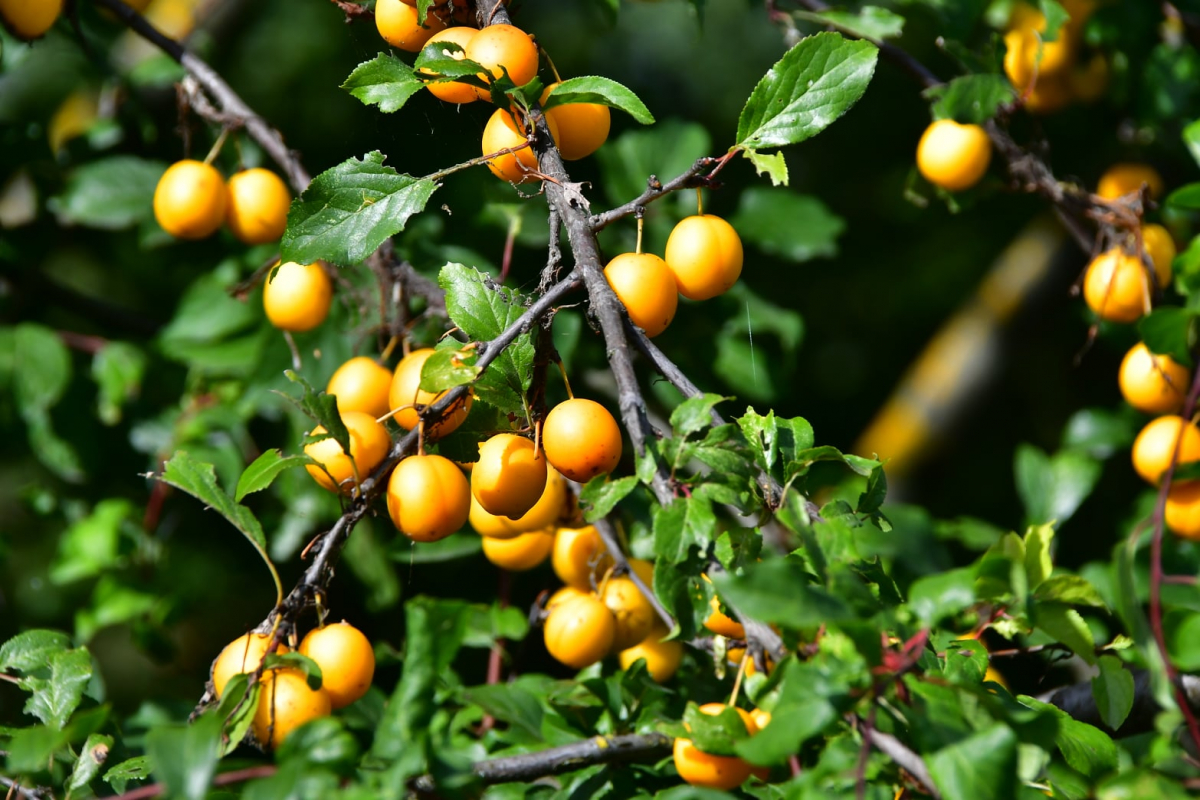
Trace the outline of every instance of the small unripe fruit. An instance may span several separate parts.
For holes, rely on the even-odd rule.
[[[443,396],[446,392],[433,393],[419,389],[422,369],[425,362],[435,351],[429,347],[412,351],[397,364],[389,393],[389,403],[391,410],[413,405],[430,406]],[[463,398],[456,402],[438,422],[425,428],[427,439],[435,439],[452,433],[467,418],[472,402],[472,396],[468,392]],[[394,421],[406,430],[411,430],[417,427],[420,418],[417,410],[413,408],[404,408],[393,416]]]
[[[483,508],[491,514],[517,519],[529,511],[540,498],[545,488],[547,472],[546,460],[542,453],[536,452],[534,441],[514,434],[501,433],[493,436],[480,446],[478,459],[471,473],[472,493]]]
[[[1132,406],[1146,414],[1160,414],[1176,412],[1182,407],[1190,378],[1188,369],[1167,356],[1152,354],[1144,343],[1139,343],[1129,350],[1121,364],[1119,372],[1119,386],[1124,399]]]
[[[570,596],[557,603],[551,608],[544,627],[544,639],[548,651],[558,661],[576,669],[582,669],[602,659],[611,649],[615,632],[614,617],[605,605],[593,595],[582,595]]]
[[[360,356],[349,359],[336,370],[327,384],[326,393],[336,396],[339,412],[358,411],[379,419],[390,411],[388,399],[393,377],[393,372],[369,357]]]
[[[387,507],[394,525],[407,537],[418,542],[430,542],[442,539],[454,533],[466,523],[470,507],[471,494],[469,485],[461,470],[450,460],[438,455],[417,455],[402,460],[392,473],[387,490]]]
[[[456,81],[428,82],[426,86],[431,94],[443,101],[456,104],[462,104],[474,102],[479,99],[474,86]],[[458,45],[462,50],[456,51],[442,50],[442,56],[459,60],[465,59],[465,49],[478,32],[476,29],[462,26],[455,26],[436,33],[427,41],[426,46],[448,42]],[[432,74],[426,70],[420,70],[425,74]]]
[[[212,166],[195,160],[183,160],[171,165],[160,178],[153,197],[153,206],[155,217],[161,227],[176,238],[193,240],[205,238],[215,232],[225,219],[227,192],[225,182],[220,173]]]
[[[211,678],[216,696],[221,697],[230,679],[239,674],[254,672],[262,662],[271,639],[271,635],[255,633],[247,633],[227,645],[220,653],[213,665]],[[279,645],[275,652],[282,654],[290,651],[285,645]]]
[[[506,69],[509,76],[518,87],[527,83],[536,75],[538,67],[538,48],[529,35],[515,26],[502,24],[488,26],[479,31],[465,48],[465,58],[483,66],[488,72],[479,74],[480,79],[500,78]],[[485,89],[474,89],[481,99],[490,99],[490,93]]]
[[[1139,257],[1125,253],[1119,248],[1113,248],[1098,256],[1090,263],[1085,274],[1083,290],[1086,303],[1100,318],[1111,322],[1128,323],[1139,319],[1149,307],[1150,291],[1147,271]]]
[[[663,259],[674,276],[679,294],[693,300],[705,300],[722,294],[734,285],[740,275],[743,264],[743,248],[739,236],[731,225],[720,217],[707,214],[687,217],[676,225],[668,238]]]
[[[610,473],[619,463],[622,451],[621,433],[614,418],[603,406],[588,399],[576,398],[559,404],[550,411],[543,424],[542,444],[547,460],[565,477],[583,484],[597,475]]]
[[[326,318],[332,303],[333,284],[320,263],[302,265],[295,262],[287,262],[277,266],[268,276],[263,291],[263,302],[267,317],[275,327],[285,331],[300,332],[309,331],[321,324]]]
[[[324,488],[331,491],[351,491],[358,482],[365,478],[384,460],[391,445],[391,439],[385,427],[369,414],[349,410],[340,415],[350,437],[350,454],[346,454],[339,443],[331,437],[305,446],[304,453],[318,463],[305,466],[308,473]],[[323,426],[317,426],[312,433],[317,435],[327,432]]]
[[[263,675],[259,704],[256,710],[252,725],[256,739],[265,747],[276,749],[292,731],[309,721],[330,715],[332,709],[328,695],[322,689],[314,690],[310,688],[303,673],[296,670],[284,669],[269,671]]]
[[[528,533],[524,533],[508,539],[490,538],[485,537],[482,541],[484,555],[494,565],[510,571],[526,571],[534,569],[546,560],[550,553],[554,543],[554,536],[549,531],[536,531]]]
[[[1153,420],[1144,427],[1135,440],[1132,450],[1132,459],[1135,470],[1143,479],[1152,484],[1156,484],[1178,452],[1177,463],[1184,464],[1200,460],[1200,430],[1193,424],[1176,415],[1166,415]]]
[[[1137,163],[1118,163],[1109,168],[1098,181],[1097,193],[1102,199],[1113,200],[1141,189],[1144,183],[1147,186],[1150,198],[1155,199],[1161,196],[1164,190],[1164,183],[1162,178],[1154,168],[1148,165]]]
[[[234,174],[228,181],[228,194],[226,206],[226,221],[234,235],[244,243],[252,245],[278,241],[285,231],[291,196],[286,184],[273,172],[260,168],[254,168]]]
[[[923,177],[931,183],[952,192],[961,191],[974,186],[985,174],[992,155],[992,146],[986,132],[981,126],[970,124],[960,124],[950,118],[934,121],[926,130],[919,141],[917,153],[917,167]]]
[[[315,661],[322,671],[322,688],[328,697],[333,709],[339,709],[349,705],[363,696],[371,685],[375,667],[375,660],[372,646],[366,636],[349,624],[341,622],[310,631],[300,643],[299,652]]]
[[[609,107],[603,104],[585,103],[570,103],[552,108],[545,112],[547,119],[555,122],[560,135],[554,137],[561,156],[566,161],[580,160],[592,154],[603,145],[609,134],[611,123],[611,115]],[[546,87],[538,101],[544,106],[553,90],[559,83],[554,83]]]
[[[617,256],[609,262],[604,271],[607,281],[624,306],[632,322],[643,330],[649,338],[657,336],[668,327],[676,312],[678,301],[678,289],[675,276],[662,259],[655,255],[647,253],[626,253]]]
[[[446,27],[445,23],[434,13],[435,8],[431,6],[422,25],[418,19],[418,12],[415,6],[396,0],[377,0],[375,8],[375,21],[378,32],[388,43],[400,49],[410,52],[419,52],[432,36]]]

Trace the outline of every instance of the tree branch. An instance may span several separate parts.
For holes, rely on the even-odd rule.
[[[591,765],[633,762],[653,762],[671,753],[673,740],[662,733],[628,734],[593,738],[532,753],[494,758],[473,764],[473,773],[485,784],[530,781],[541,777],[575,771]],[[423,775],[414,780],[413,787],[416,791],[428,794],[437,790],[432,775]]]
[[[615,530],[609,519],[605,517],[595,522],[594,526],[605,545],[617,568],[625,573],[652,606],[660,619],[666,626],[669,631],[675,627],[676,621],[666,608],[661,603],[651,588],[647,586],[635,570],[631,569],[627,558],[623,552],[618,541]]]
[[[923,786],[925,790],[936,800],[940,800],[941,795],[933,781],[926,765],[921,757],[893,736],[875,729],[864,729],[864,737],[872,745],[906,771]]]
[[[288,149],[281,134],[269,125],[241,99],[213,69],[178,42],[165,35],[148,22],[143,16],[119,0],[94,0],[96,4],[111,11],[128,27],[181,64],[198,85],[214,99],[224,125],[235,119],[245,128],[250,137],[262,147],[280,167],[297,193],[303,192],[312,180],[294,153]]]
[[[647,182],[647,188],[639,197],[616,208],[590,217],[589,223],[593,232],[598,232],[614,222],[636,213],[638,208],[676,191],[692,188],[711,186],[712,182],[710,178],[702,176],[703,172],[718,163],[720,159],[705,157],[697,160],[689,169],[666,184],[662,184],[655,175],[651,175]]]

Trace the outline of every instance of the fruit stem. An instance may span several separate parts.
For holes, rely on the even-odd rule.
[[[597,596],[602,599],[607,585],[614,572],[616,565],[611,563],[605,572],[605,573],[597,590]]]
[[[421,456],[425,456],[425,423],[423,418],[418,418],[418,440],[417,455]]]
[[[399,335],[393,335],[379,357],[378,362],[385,365],[391,354],[400,340]]]
[[[561,77],[552,59],[546,49],[539,45],[539,50],[549,66],[554,76],[556,84],[557,83],[562,81]]]
[[[697,201],[697,212],[698,216],[703,216],[704,213],[703,208],[703,199],[702,190],[700,186],[696,187]]]
[[[408,404],[397,407],[391,410],[387,413],[377,419],[376,422],[381,424],[402,411],[417,408],[416,404]]]
[[[739,666],[730,698],[727,704],[731,707],[735,707],[739,695],[741,684],[747,668],[748,660],[750,657],[750,648],[748,644],[744,650],[742,658],[739,663]]]
[[[220,152],[228,136],[229,128],[223,127],[221,132],[213,146],[207,155],[203,163],[210,166]]]
[[[564,382],[567,394],[570,399],[575,399],[571,387],[566,371],[561,359],[555,359],[555,363],[559,369]]]
[[[635,252],[640,255],[642,253],[644,220],[642,212],[637,214],[637,236]]]
[[[300,354],[293,337],[290,331],[285,330],[283,333],[291,353],[293,369],[298,372],[302,369],[302,362]]]

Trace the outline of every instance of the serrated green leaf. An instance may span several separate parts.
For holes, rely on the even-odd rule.
[[[943,619],[958,613],[976,602],[975,583],[975,573],[973,569],[964,567],[938,574],[925,576],[915,581],[909,589],[908,605],[924,626],[932,626]]]
[[[226,684],[217,707],[216,716],[223,721],[222,748],[222,757],[227,755],[240,746],[252,725],[261,692],[262,683],[257,681],[251,686],[249,682],[251,675],[247,673],[238,673],[231,677]]]
[[[0,671],[30,672],[45,666],[55,654],[69,650],[71,646],[70,636],[58,631],[39,629],[34,629],[17,635],[0,645]]]
[[[599,475],[584,485],[579,497],[580,503],[585,512],[585,520],[591,523],[606,516],[627,496],[637,487],[639,480],[635,475],[613,480],[606,475]]]
[[[827,700],[814,698],[803,702],[786,704],[775,708],[771,713],[771,723],[752,737],[737,742],[735,746],[736,754],[754,764],[765,766],[785,763],[789,757],[799,751],[804,742],[820,734],[839,718],[837,708]]]
[[[403,230],[408,219],[423,209],[438,185],[432,181],[399,173],[383,164],[384,156],[380,151],[373,151],[360,160],[352,158],[318,175],[300,197],[293,201],[281,247],[281,260],[308,263],[323,260],[342,265],[352,265],[363,261],[390,237]]]
[[[47,664],[49,670],[48,677],[32,677],[22,680],[23,687],[33,692],[24,708],[25,712],[35,716],[48,726],[60,730],[65,726],[70,717],[82,700],[85,689],[92,676],[92,656],[84,647],[72,650],[58,651],[49,656]]]
[[[994,117],[999,107],[1014,100],[1014,91],[1011,84],[1003,74],[974,74],[959,77],[925,91],[923,96],[932,101],[931,112],[935,120],[952,119],[960,123],[980,125]]]
[[[1117,656],[1103,655],[1097,661],[1099,672],[1092,680],[1092,694],[1101,718],[1110,729],[1115,731],[1119,729],[1132,709],[1135,691],[1134,678]]]
[[[740,741],[748,739],[749,735],[745,724],[735,709],[728,706],[724,707],[719,714],[713,715],[702,712],[694,702],[690,702],[685,710],[683,721],[693,745],[703,752],[720,756],[732,756],[737,754],[736,744]]]
[[[380,53],[376,58],[358,65],[348,77],[341,87],[364,104],[378,106],[383,113],[392,113],[402,108],[409,98],[424,88],[424,84],[407,64],[390,54]]]
[[[533,741],[543,741],[542,729],[543,712],[539,696],[526,687],[514,684],[496,684],[473,687],[465,691],[465,697],[468,702],[476,704],[498,720],[513,726],[522,731]]]
[[[278,595],[282,599],[282,589],[277,572],[267,553],[265,537],[260,522],[248,508],[235,502],[218,484],[213,465],[197,461],[186,451],[180,450],[165,465],[164,471],[160,479],[172,486],[191,495],[222,516],[238,529],[256,549],[271,573]]]
[[[323,678],[322,670],[319,665],[309,657],[297,651],[292,651],[285,653],[277,652],[266,655],[263,659],[264,666],[269,669],[280,668],[299,671],[304,674],[309,687],[315,691],[321,689]]]
[[[115,765],[105,772],[104,777],[105,782],[109,783],[116,791],[123,792],[127,781],[146,779],[151,773],[149,757],[144,755],[128,759]]]
[[[1112,739],[1098,728],[1075,720],[1058,708],[1024,695],[1017,697],[1020,703],[1032,709],[1055,714],[1059,728],[1055,735],[1055,743],[1071,768],[1094,780],[1117,768],[1118,764],[1118,750]]]
[[[670,423],[676,435],[680,438],[685,438],[692,434],[712,426],[714,422],[712,412],[716,405],[730,398],[714,394],[702,394],[685,400],[674,409],[670,417]]]
[[[305,456],[296,456],[284,457],[278,448],[267,450],[245,469],[239,479],[234,498],[239,503],[246,495],[267,489],[280,474],[290,468],[307,465],[311,461]]]
[[[158,181],[167,168],[167,164],[121,154],[84,164],[71,171],[61,194],[51,199],[49,204],[62,226],[78,225],[105,230],[122,230],[150,220],[153,216],[153,197]]]
[[[76,793],[85,788],[99,773],[112,747],[114,739],[110,736],[99,734],[91,734],[87,738],[82,747],[67,784],[68,793]]]
[[[756,620],[776,623],[789,628],[800,628],[854,619],[855,615],[842,599],[814,584],[802,566],[794,562],[779,559],[748,565],[743,575],[723,574],[712,579],[719,593],[741,612]]]
[[[474,350],[460,349],[453,347],[437,348],[422,365],[419,385],[421,390],[436,393],[461,385],[470,383],[478,378],[481,370],[474,366],[476,355]]]
[[[877,47],[868,42],[847,40],[835,33],[820,33],[801,40],[773,66],[754,89],[740,115],[735,148],[759,150],[799,143],[817,134],[845,113],[863,94],[873,75],[878,53]]]
[[[741,154],[754,166],[757,175],[769,177],[773,187],[787,186],[789,182],[789,174],[785,157],[782,152],[776,152],[772,154],[766,154],[754,149],[744,149]]]
[[[698,497],[674,499],[669,505],[656,508],[653,513],[653,527],[656,555],[670,563],[678,563],[687,559],[690,549],[695,547],[704,553],[717,534],[717,521],[710,502]]]
[[[1052,574],[1053,566],[1050,550],[1054,534],[1054,528],[1049,524],[1031,526],[1027,531],[1023,539],[1025,546],[1025,565],[1029,587],[1035,589]]]
[[[464,57],[454,57],[465,52],[463,48],[454,42],[443,41],[426,45],[418,54],[413,67],[419,77],[424,80],[434,82],[444,82],[430,79],[436,77],[447,80],[456,80],[485,89],[488,85],[477,76],[487,71],[483,66]]]
[[[638,122],[645,125],[653,124],[656,120],[640,99],[628,88],[610,79],[598,76],[582,76],[568,79],[559,83],[552,88],[543,108],[548,110],[557,106],[575,103],[599,104],[625,111]]]
[[[1081,605],[1101,608],[1105,608],[1106,604],[1098,591],[1092,583],[1082,577],[1073,575],[1059,575],[1050,578],[1035,588],[1034,597],[1038,600],[1056,601],[1073,605]]]

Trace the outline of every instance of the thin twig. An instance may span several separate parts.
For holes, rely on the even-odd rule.
[[[601,518],[593,524],[605,545],[618,571],[624,571],[642,594],[652,606],[660,619],[666,626],[669,631],[675,627],[676,621],[658,599],[651,587],[647,586],[638,573],[630,567],[628,559],[621,548],[613,524],[606,518]]]
[[[864,737],[877,749],[906,771],[919,783],[926,792],[936,800],[940,800],[941,794],[933,780],[925,763],[918,754],[907,747],[898,738],[873,728],[864,732]]]

